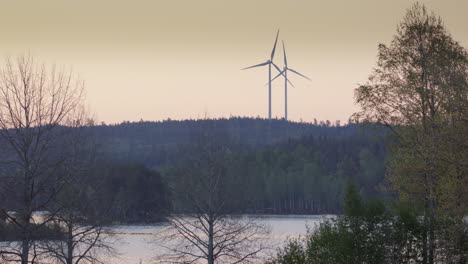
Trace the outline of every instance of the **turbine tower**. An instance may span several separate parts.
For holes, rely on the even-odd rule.
[[[279,67],[273,62],[274,54],[275,56],[275,51],[279,34],[279,29],[277,32],[276,38],[271,54],[270,59],[263,63],[262,63],[241,69],[244,70],[252,68],[264,66],[268,65],[268,104],[269,102],[268,111],[268,117],[270,121],[271,119],[271,81],[272,83],[271,74],[271,68],[272,64],[281,74],[281,71]]]
[[[280,76],[284,76],[285,82],[284,81],[285,91],[285,120],[289,119],[288,118],[288,112],[287,97],[288,81],[294,88],[294,86],[289,80],[287,76],[288,71],[290,71],[310,81],[310,79],[304,75],[288,67],[287,60],[287,58],[285,48],[284,41],[282,41],[283,46],[284,58],[284,67],[282,71],[270,81],[270,83]]]

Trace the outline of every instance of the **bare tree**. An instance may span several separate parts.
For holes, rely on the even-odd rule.
[[[86,128],[80,129],[75,128],[74,131],[77,135],[70,146],[73,153],[60,172],[66,174],[67,183],[58,194],[56,201],[54,203],[56,212],[54,222],[60,225],[63,230],[64,236],[60,239],[42,241],[38,243],[38,247],[48,259],[54,261],[54,263],[71,264],[88,263],[103,263],[100,257],[106,257],[111,255],[115,255],[115,251],[112,247],[111,237],[105,226],[108,222],[105,211],[97,209],[99,202],[97,197],[102,185],[99,181],[94,179],[93,168],[96,164],[95,153],[97,148],[93,136]]]
[[[233,215],[240,206],[236,203],[236,195],[230,187],[234,179],[227,171],[228,154],[229,150],[226,146],[229,138],[225,137],[218,139],[210,135],[210,130],[209,126],[198,133],[194,138],[198,155],[190,158],[185,165],[173,171],[171,175],[175,181],[173,186],[174,198],[180,205],[175,209],[184,214],[178,215],[173,215],[168,218],[168,227],[158,238],[158,245],[164,249],[164,253],[158,256],[161,263],[196,263],[205,262],[209,264],[220,263],[249,263],[260,257],[261,251],[267,248],[267,237],[270,232],[269,228],[257,219]]]
[[[201,263],[203,262],[211,264],[218,263],[251,263],[262,258],[261,252],[269,249],[267,241],[270,232],[269,228],[255,218],[235,216],[208,214],[204,214],[199,213],[179,216],[173,216],[169,218],[169,226],[162,234],[158,244],[163,250],[163,254],[158,255],[158,262],[163,263]]]
[[[66,175],[59,171],[66,163],[70,156],[68,145],[73,139],[71,127],[78,127],[87,125],[76,121],[83,118],[83,81],[75,77],[70,70],[37,64],[31,56],[19,56],[15,60],[7,59],[5,64],[0,70],[0,132],[1,146],[0,150],[8,159],[1,163],[1,192],[13,201],[7,209],[5,205],[0,205],[3,212],[17,229],[19,234],[19,242],[12,242],[2,249],[3,256],[9,260],[26,264],[33,262],[36,255],[30,256],[38,228],[45,226],[56,215],[52,212],[42,223],[33,224],[33,212],[50,210],[50,206],[60,191],[67,183]],[[6,212],[9,208],[16,212],[15,216]]]
[[[42,241],[44,242],[37,245],[39,249],[48,260],[54,263],[69,264],[89,263],[96,264],[106,263],[103,258],[116,255],[114,250],[110,245],[109,237],[105,227],[99,224],[91,224],[85,225],[79,220],[70,215],[65,218],[60,218],[60,222],[65,230],[65,236],[63,240],[54,240]]]

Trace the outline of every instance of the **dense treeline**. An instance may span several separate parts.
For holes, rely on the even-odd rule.
[[[249,211],[254,212],[277,213],[336,213],[341,211],[340,201],[342,200],[344,188],[347,181],[352,180],[359,183],[361,193],[366,196],[372,196],[377,194],[376,188],[383,178],[384,174],[385,144],[382,137],[356,136],[346,138],[320,137],[316,138],[312,136],[292,140],[272,146],[267,146],[251,152],[237,153],[233,154],[230,161],[229,172],[238,179],[235,188],[239,190],[239,197],[245,198]]]
[[[171,194],[176,188],[173,184],[185,184],[175,181],[170,169],[183,167],[187,159],[198,155],[200,148],[194,135],[205,129],[227,151],[224,161],[230,181],[230,187],[237,195],[237,199],[242,206],[237,206],[236,210],[251,213],[335,213],[340,212],[345,183],[350,179],[359,184],[361,193],[365,196],[377,195],[376,188],[383,178],[386,149],[385,131],[374,128],[366,130],[355,124],[339,126],[324,121],[317,124],[286,122],[282,120],[269,120],[246,118],[233,118],[229,119],[123,123],[113,126],[102,125],[87,127],[95,145],[96,156],[89,173],[93,174],[82,186],[98,186],[98,196],[91,202],[96,203],[96,209],[105,212],[109,221],[127,222],[146,221],[157,221],[177,206],[178,201],[172,201]],[[5,196],[2,202],[8,210],[14,210],[15,205]]]
[[[270,124],[269,120],[246,118],[233,118],[229,119],[123,123],[115,126],[98,126],[93,128],[103,157],[114,164],[125,164],[134,163],[164,172],[164,183],[172,186],[171,190],[166,190],[164,185],[138,180],[138,168],[130,166],[125,170],[107,169],[108,177],[107,192],[102,196],[112,200],[120,212],[113,212],[124,221],[130,221],[132,213],[123,213],[124,208],[134,208],[128,204],[147,190],[155,190],[156,195],[166,199],[154,198],[162,203],[158,208],[167,208],[167,194],[186,183],[176,181],[171,173],[173,169],[185,166],[185,161],[191,157],[197,156],[200,151],[197,136],[202,130],[226,149],[225,164],[231,188],[238,194],[237,199],[242,206],[236,206],[236,210],[252,213],[337,213],[341,211],[344,188],[347,181],[352,180],[359,184],[361,194],[367,197],[381,194],[376,190],[385,173],[386,140],[385,131],[374,126],[364,127],[354,124],[333,127],[330,122],[308,123],[298,123],[273,120]],[[171,201],[175,211],[183,208],[178,201]],[[143,210],[146,203],[142,202],[134,206]]]
[[[99,125],[91,128],[97,142],[101,167],[101,177],[105,183],[101,199],[113,202],[113,215],[122,221],[134,221],[139,218],[143,221],[158,219],[162,212],[169,212],[169,203],[179,208],[178,201],[169,201],[170,192],[177,188],[173,184],[185,184],[176,182],[171,175],[171,170],[184,166],[186,160],[200,152],[195,135],[204,129],[228,151],[225,162],[232,187],[235,190],[242,205],[240,211],[254,213],[339,213],[345,184],[349,179],[359,183],[361,193],[366,197],[379,194],[376,190],[385,173],[384,166],[386,151],[386,131],[374,127],[364,128],[355,124],[341,126],[337,122],[334,126],[329,122],[303,123],[287,122],[283,120],[269,120],[248,118],[223,119],[124,123],[117,125]],[[153,170],[153,176],[140,177],[143,167],[163,172],[165,182],[160,182],[158,173]],[[149,211],[145,211],[150,205],[159,208],[153,216],[149,217]],[[148,204],[153,198],[161,204]],[[155,194],[143,194],[153,189]],[[138,197],[144,197],[138,202],[132,203]],[[171,190],[165,185],[172,185]]]
[[[336,213],[341,211],[340,201],[342,200],[345,183],[350,180],[356,181],[360,187],[360,192],[365,196],[372,196],[377,194],[377,187],[383,178],[385,172],[384,163],[386,152],[385,133],[376,129],[366,132],[362,128],[357,130],[356,125],[326,128],[322,127],[314,128],[321,131],[318,136],[312,134],[298,138],[290,138],[282,142],[253,148],[241,148],[232,140],[230,127],[222,127],[223,123],[215,120],[205,120],[201,127],[205,126],[205,133],[209,133],[210,137],[226,147],[228,153],[225,157],[225,165],[227,169],[226,177],[237,194],[236,200],[241,201],[243,212],[258,213]],[[183,159],[187,157],[192,157],[200,153],[200,145],[193,139],[193,144],[185,144],[174,150],[180,153],[178,164],[168,164],[169,169],[164,170],[165,179],[176,189],[185,182],[177,182],[173,170],[185,166]],[[327,129],[331,131],[331,136],[321,134]],[[178,200],[173,202],[178,205]],[[223,140],[217,140],[220,136]]]
[[[97,209],[100,212],[104,212],[109,221],[126,222],[126,223],[137,222],[150,222],[161,221],[170,209],[170,195],[167,187],[161,176],[157,171],[149,169],[140,164],[107,164],[104,166],[100,165],[92,172],[96,180],[95,184],[100,185],[96,200],[98,204]]]
[[[105,156],[119,162],[137,162],[151,168],[160,169],[165,167],[169,164],[178,164],[184,156],[180,151],[182,146],[191,144],[194,132],[210,123],[216,124],[211,128],[214,135],[223,135],[230,139],[226,142],[233,151],[244,151],[253,150],[263,146],[270,145],[286,141],[290,139],[296,139],[308,136],[335,138],[347,138],[361,134],[361,130],[358,125],[352,124],[341,126],[338,121],[333,124],[329,121],[323,121],[311,123],[295,122],[280,120],[271,120],[256,118],[236,118],[225,119],[183,120],[182,121],[170,120],[155,122],[142,121],[138,122],[124,122],[120,124],[112,125],[101,124],[92,128],[102,151]]]

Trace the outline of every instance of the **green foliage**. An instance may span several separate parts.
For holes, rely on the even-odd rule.
[[[222,136],[222,140],[217,140],[217,148],[225,149],[227,153],[218,153],[217,157],[223,157],[226,171],[227,189],[234,192],[235,201],[239,201],[241,211],[252,213],[337,213],[341,211],[341,202],[344,196],[344,187],[348,180],[352,180],[362,186],[360,191],[366,196],[377,196],[376,187],[382,180],[384,176],[384,161],[386,153],[384,136],[377,133],[367,134],[363,133],[342,138],[336,137],[322,137],[308,136],[296,139],[291,139],[277,144],[252,149],[247,147],[239,149],[237,145],[232,143],[229,129],[224,131],[229,135]],[[179,162],[163,170],[164,179],[171,184],[171,189],[175,195],[172,203],[175,208],[183,208],[183,203],[176,193],[183,193],[177,185],[177,181],[183,185],[186,180],[176,180],[177,175],[182,175],[181,170],[188,170],[190,163],[204,151],[194,140],[191,144],[179,146],[180,155]],[[213,121],[216,126],[210,130],[213,138],[219,138],[223,127],[217,127],[220,123]],[[344,131],[352,130],[352,127],[342,127]],[[368,153],[360,156],[359,153]],[[370,171],[374,173],[365,173]]]
[[[465,189],[468,182],[468,168],[466,164],[466,156],[468,117],[468,51],[453,39],[445,27],[441,18],[428,11],[424,5],[415,3],[407,12],[397,29],[397,33],[389,45],[380,44],[377,64],[367,83],[355,89],[356,102],[361,106],[361,111],[354,114],[355,121],[384,123],[389,128],[396,140],[392,146],[387,176],[387,190],[396,194],[402,201],[414,203],[414,208],[423,217],[421,232],[423,246],[422,263],[446,262],[443,251],[449,251],[461,240],[466,229],[466,225],[440,225],[448,219],[461,223],[468,212],[468,195]],[[452,245],[448,246],[441,242],[446,233],[451,233]]]
[[[348,183],[346,190],[346,194],[343,207],[344,213],[346,216],[359,217],[364,215],[364,210],[361,197],[358,192],[355,185],[351,183]]]
[[[268,264],[301,264],[306,263],[306,259],[307,259],[306,255],[305,248],[301,239],[296,239],[292,238],[287,241],[285,247],[278,249],[275,259],[265,263]]]
[[[284,263],[297,263],[295,262],[287,262],[291,259],[296,259],[301,256],[305,256],[299,263],[315,264],[322,263],[385,263],[390,228],[388,222],[391,218],[386,214],[384,205],[378,200],[373,200],[364,202],[356,189],[355,185],[348,183],[344,204],[345,215],[339,216],[335,219],[324,219],[315,230],[309,230],[305,238],[301,240],[295,240],[289,241],[285,248],[280,249],[273,263],[283,264]]]
[[[231,160],[231,165],[227,170],[232,174],[238,175],[242,186],[239,190],[241,197],[248,197],[249,207],[256,212],[277,213],[337,213],[341,211],[341,201],[345,195],[343,191],[347,181],[351,179],[362,186],[361,191],[367,196],[377,196],[376,187],[383,178],[384,170],[385,145],[383,141],[375,141],[365,137],[358,136],[354,138],[345,140],[326,138],[318,138],[308,137],[296,140],[292,140],[275,146],[262,148],[256,151],[236,154]],[[376,164],[362,161],[360,156],[356,154],[356,149],[366,149],[366,151],[372,151]],[[362,172],[372,170],[365,166],[380,167],[379,172],[369,177]]]
[[[352,243],[352,233],[348,231],[343,223],[337,221],[337,225],[333,220],[324,220],[318,227],[317,231],[309,232],[307,241],[306,242],[307,248],[306,253],[308,261],[307,263],[348,263],[348,259],[351,259],[353,254]]]
[[[372,264],[413,263],[421,263],[422,259],[424,226],[413,204],[405,202],[400,202],[394,205],[391,210],[387,210],[384,204],[378,199],[363,200],[353,184],[348,184],[344,203],[345,207],[345,214],[333,219],[324,219],[315,229],[309,230],[305,237],[289,240],[283,248],[279,249],[275,258],[268,263],[275,264],[287,264],[291,263],[314,264],[330,263],[345,264],[357,264],[368,263]],[[448,228],[436,228],[443,231],[437,235],[439,244],[446,244],[441,251],[437,251],[437,258],[444,263],[465,263],[466,249],[463,248],[466,242],[467,234],[462,235],[462,239],[454,243]],[[464,225],[453,218],[437,219],[437,225]]]

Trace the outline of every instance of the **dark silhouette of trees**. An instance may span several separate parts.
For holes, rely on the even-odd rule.
[[[93,179],[92,184],[97,184],[100,186],[99,191],[96,195],[95,207],[98,212],[106,212],[107,217],[113,222],[126,223],[152,223],[162,221],[171,210],[171,201],[170,190],[160,174],[156,171],[137,163],[123,164],[118,164],[111,162],[104,162],[96,165],[92,172]]]
[[[172,176],[166,172],[168,168],[181,166],[191,157],[201,151],[201,147],[193,145],[190,133],[211,122],[215,124],[211,129],[212,137],[229,138],[229,140],[218,140],[217,144],[229,149],[227,171],[228,175],[234,175],[239,179],[230,187],[236,190],[237,199],[244,200],[244,212],[258,213],[336,213],[341,211],[340,203],[346,182],[350,179],[354,180],[366,196],[378,194],[376,188],[383,178],[385,171],[386,141],[385,136],[387,132],[377,127],[371,130],[365,130],[354,124],[349,124],[339,127],[322,127],[305,123],[301,124],[276,120],[272,120],[272,133],[277,135],[278,142],[267,145],[257,141],[257,137],[267,132],[268,120],[245,118],[232,118],[230,119],[124,123],[119,125],[93,128],[100,146],[100,155],[117,164],[122,163],[135,162],[160,171],[165,181],[170,182]],[[128,181],[128,177],[123,177],[121,181]]]

